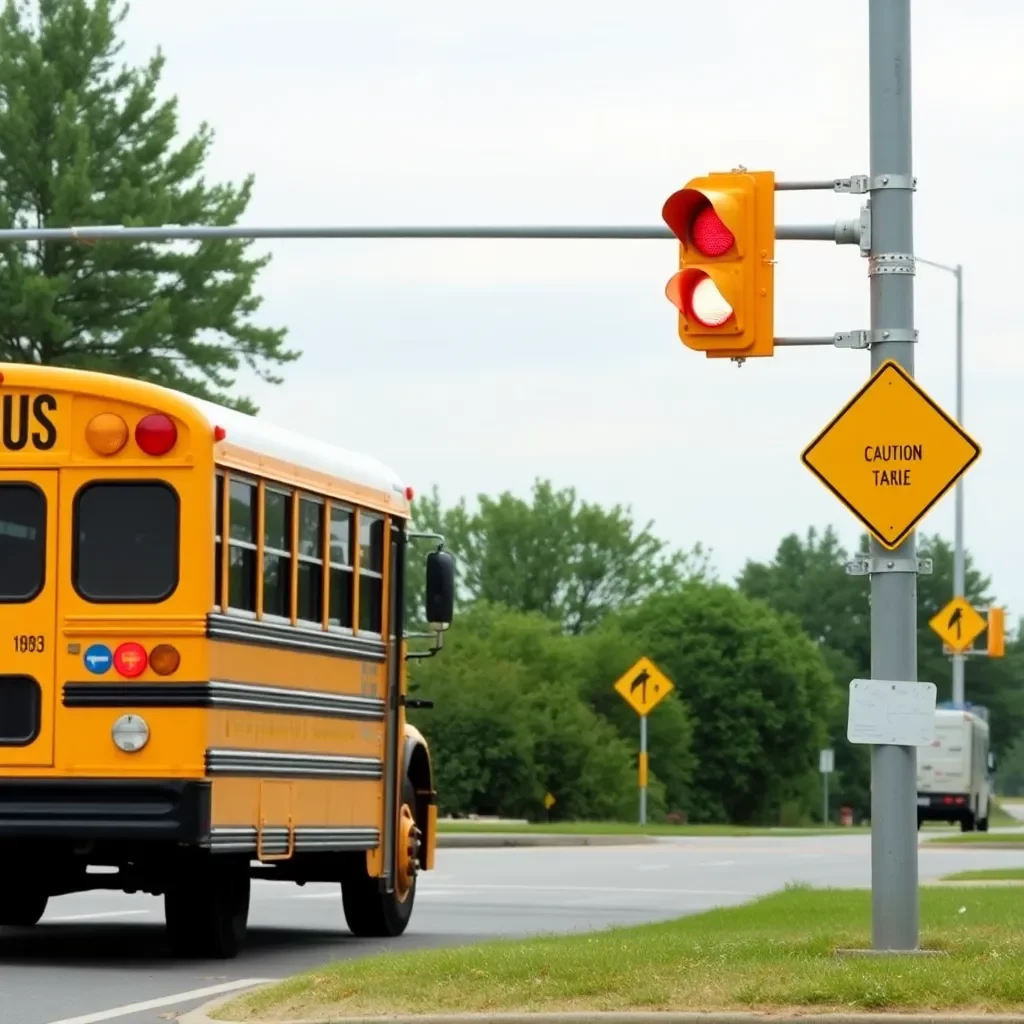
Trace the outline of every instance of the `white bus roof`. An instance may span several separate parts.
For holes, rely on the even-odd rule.
[[[267,422],[263,419],[187,395],[175,392],[204,416],[211,427],[224,427],[227,443],[294,464],[308,470],[339,478],[388,493],[396,493],[405,498],[405,483],[390,467],[370,456],[352,451]]]

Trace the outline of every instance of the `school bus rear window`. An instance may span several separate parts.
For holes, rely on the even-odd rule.
[[[117,482],[103,481],[85,485],[77,494],[75,504],[73,571],[76,590],[87,600],[99,603],[146,603],[163,601],[177,588],[179,569],[180,505],[177,493],[168,485],[159,481]]]
[[[0,483],[0,577],[0,602],[24,602],[32,600],[42,589],[45,575],[46,498],[35,486],[21,483]]]

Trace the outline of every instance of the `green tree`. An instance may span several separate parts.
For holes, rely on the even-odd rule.
[[[816,769],[818,752],[825,739],[836,696],[834,680],[818,646],[809,639],[795,616],[778,614],[766,602],[753,600],[727,585],[690,581],[671,593],[656,594],[620,615],[623,630],[636,637],[649,657],[672,679],[693,715],[696,763],[689,810],[693,821],[777,822],[787,806],[806,791],[809,774]]]
[[[6,0],[0,19],[0,226],[45,227],[80,225],[232,225],[245,211],[252,195],[252,176],[239,185],[207,184],[202,172],[214,135],[206,124],[178,145],[177,101],[156,98],[164,60],[159,52],[141,69],[114,65],[121,47],[116,34],[128,10],[115,0]],[[267,382],[280,383],[269,367],[293,361],[298,354],[284,348],[285,330],[255,326],[250,319],[262,303],[252,286],[270,256],[248,258],[249,241],[211,240],[188,247],[122,242],[10,244],[0,249],[0,306],[5,326],[0,336],[0,362],[29,362],[98,370],[143,379],[253,412],[256,408],[233,390],[241,360]]]
[[[867,578],[847,575],[844,564],[853,556],[840,543],[832,527],[820,532],[811,527],[803,539],[794,534],[783,538],[771,563],[748,562],[738,577],[738,585],[745,594],[766,600],[776,609],[796,615],[809,635],[817,641],[833,672],[842,698],[834,711],[830,733],[836,756],[836,776],[832,782],[837,804],[848,803],[864,816],[870,812],[870,765],[868,749],[846,743],[848,683],[853,678],[870,676],[870,586]],[[940,642],[927,623],[951,599],[953,587],[953,547],[939,536],[921,534],[918,541],[918,554],[933,559],[933,573],[918,578],[918,679],[936,682],[940,701],[951,697],[951,668]],[[1024,666],[1021,641],[1011,636],[1005,659],[970,658],[967,662],[967,699],[989,707],[994,747],[998,749],[1024,728],[1024,710],[1016,682]],[[965,590],[968,601],[983,613],[994,600],[990,592],[991,581],[980,572],[967,551],[965,559]],[[860,536],[856,553],[867,551],[867,535]]]
[[[536,818],[544,816],[543,796],[550,791],[557,801],[550,815],[555,818],[615,819],[633,815],[636,805],[635,749],[581,699],[578,663],[571,646],[577,639],[563,635],[556,624],[535,613],[522,613],[480,602],[465,611],[441,657],[413,664],[410,689],[435,702],[434,708],[410,715],[431,744],[438,771],[438,789],[442,812],[498,814]],[[656,779],[652,788],[652,815],[664,809],[664,786]]]
[[[497,497],[478,496],[476,509],[471,511],[463,498],[454,507],[443,509],[436,487],[432,494],[418,499],[414,510],[415,528],[442,532],[458,563],[461,604],[482,600],[526,612],[536,612],[560,624],[567,633],[580,634],[593,628],[609,612],[638,603],[649,594],[674,588],[684,579],[708,576],[708,558],[698,544],[689,552],[673,552],[651,533],[651,523],[637,527],[628,508],[616,505],[608,510],[579,499],[573,487],[556,490],[549,481],[537,480],[529,502],[505,492]],[[410,602],[417,592],[418,580],[410,577]]]

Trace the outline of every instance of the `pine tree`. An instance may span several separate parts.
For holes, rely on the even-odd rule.
[[[159,50],[145,66],[136,69],[114,64],[121,47],[116,35],[129,9],[117,0],[7,0],[0,18],[0,227],[94,225],[231,225],[243,215],[252,194],[252,175],[239,186],[206,183],[202,172],[214,135],[205,122],[190,138],[178,141],[177,99],[158,101],[157,89],[165,59]],[[211,240],[198,243],[78,242],[0,244],[0,360],[49,364],[104,371],[151,381],[254,413],[252,402],[232,392],[241,361],[266,382],[281,383],[271,368],[299,357],[284,347],[285,330],[255,326],[250,319],[263,300],[252,292],[255,279],[270,257],[248,258],[249,240]]]

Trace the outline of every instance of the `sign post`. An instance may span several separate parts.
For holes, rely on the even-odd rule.
[[[819,754],[819,770],[822,776],[823,788],[823,823],[827,826],[829,822],[830,811],[829,810],[829,776],[834,770],[834,751],[831,749],[822,749]]]
[[[647,657],[642,657],[615,682],[614,688],[640,717],[640,749],[638,763],[639,807],[639,825],[646,825],[647,813],[648,757],[647,717],[651,710],[675,688],[672,683]]]

